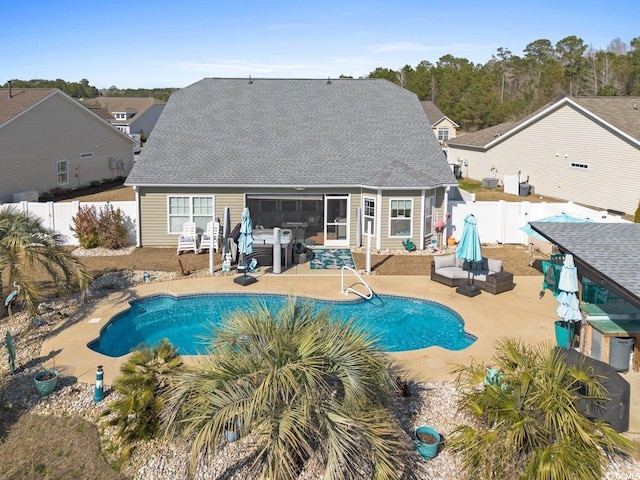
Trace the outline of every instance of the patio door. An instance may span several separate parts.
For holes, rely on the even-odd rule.
[[[334,246],[349,247],[349,195],[325,195],[325,206],[324,210],[325,214],[324,223],[324,246]]]

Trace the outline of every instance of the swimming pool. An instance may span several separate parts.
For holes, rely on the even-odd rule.
[[[262,294],[245,295],[235,294],[199,294],[176,297],[169,295],[158,295],[131,302],[131,308],[115,316],[102,329],[98,339],[88,345],[93,351],[112,357],[118,357],[126,354],[141,343],[154,344],[166,337],[184,355],[200,354],[211,325],[220,325],[222,319],[234,310],[254,308],[256,301],[272,309],[280,309],[288,297],[284,295]],[[391,352],[415,350],[431,346],[438,346],[450,350],[462,350],[474,342],[477,338],[464,331],[464,323],[461,317],[452,309],[432,301],[397,296],[379,295],[370,300],[346,301],[335,301],[310,299],[317,308],[330,308],[333,314],[340,318],[357,318],[357,324],[379,336],[385,351]]]

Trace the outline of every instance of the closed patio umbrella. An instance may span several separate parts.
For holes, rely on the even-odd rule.
[[[238,239],[238,252],[243,255],[242,259],[245,264],[244,267],[244,276],[238,277],[234,280],[235,282],[243,285],[247,285],[256,281],[255,278],[246,274],[247,265],[246,264],[246,259],[253,251],[253,226],[249,210],[246,206],[242,213],[240,229],[240,235]]]
[[[464,222],[463,232],[455,254],[456,258],[462,259],[466,261],[471,268],[471,263],[482,262],[482,256],[480,239],[477,230],[477,221],[474,215],[470,214],[465,217]],[[480,288],[472,284],[470,268],[469,271],[467,285],[458,287],[457,291],[471,297],[480,293]]]
[[[569,348],[572,343],[574,328],[574,322],[582,320],[577,294],[578,290],[578,284],[577,269],[574,264],[573,255],[567,253],[562,267],[558,283],[558,287],[559,293],[557,297],[559,304],[557,308],[557,315],[561,320],[556,323],[556,333],[558,345],[562,347]]]

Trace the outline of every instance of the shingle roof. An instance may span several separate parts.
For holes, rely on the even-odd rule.
[[[421,101],[421,104],[424,110],[431,125],[433,126],[444,118],[449,118],[431,101]]]
[[[573,254],[577,262],[585,264],[598,271],[605,282],[619,286],[625,290],[634,297],[636,306],[640,307],[640,240],[640,224],[632,223],[571,223],[531,222],[532,228],[537,231],[559,247],[562,251]]]
[[[98,97],[90,99],[86,99],[82,103],[93,111],[96,105],[108,113],[110,118],[113,119],[112,114],[116,112],[132,112],[140,115],[143,113],[155,104],[160,104],[164,106],[165,102],[149,97]]]
[[[640,97],[564,97],[559,101],[543,107],[519,120],[502,123],[479,131],[456,137],[448,142],[449,146],[455,146],[477,148],[486,148],[494,141],[499,140],[501,136],[514,134],[514,129],[522,126],[530,120],[539,115],[546,115],[565,105],[570,105],[574,103],[623,132],[640,142]]]
[[[359,185],[393,188],[423,188],[456,182],[415,94],[384,80],[370,79],[307,80],[302,79],[233,79],[207,78],[172,94],[143,151],[127,180],[128,185],[212,185],[319,186]]]
[[[13,118],[57,90],[54,88],[11,88],[11,98],[9,98],[9,89],[0,89],[0,125]]]

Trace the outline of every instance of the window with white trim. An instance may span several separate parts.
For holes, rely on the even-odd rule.
[[[68,168],[68,160],[57,161],[57,185],[65,185],[69,183]]]
[[[438,140],[443,142],[449,140],[449,135],[450,131],[449,127],[438,127]]]
[[[213,219],[213,197],[207,196],[168,196],[168,221],[169,233],[182,233],[184,222],[195,222],[198,233],[205,232],[207,223]]]
[[[389,237],[411,237],[413,201],[412,199],[390,199],[390,220]]]
[[[363,231],[365,234],[368,233],[375,236],[375,198],[371,197],[363,197]]]

